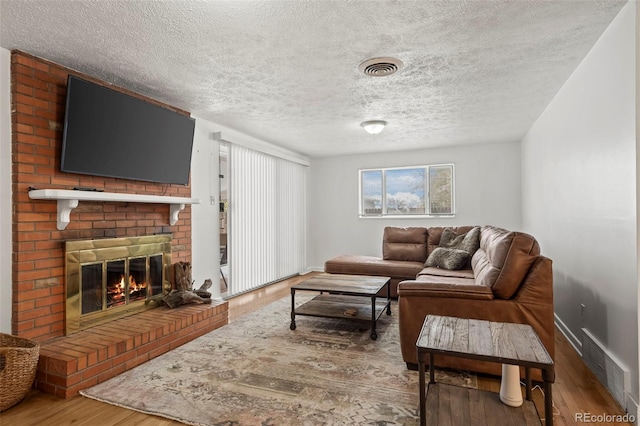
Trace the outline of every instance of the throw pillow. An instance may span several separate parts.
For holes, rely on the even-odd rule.
[[[425,263],[425,267],[437,267],[449,270],[460,270],[468,263],[470,256],[468,252],[463,250],[452,248],[438,247],[432,251]]]
[[[454,248],[466,251],[470,257],[476,252],[480,245],[480,227],[473,227],[471,230],[464,234],[458,235],[450,228],[445,228],[442,233],[439,246],[446,248]]]

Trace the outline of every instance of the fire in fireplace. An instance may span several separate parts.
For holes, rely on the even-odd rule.
[[[125,305],[138,300],[145,300],[154,295],[162,293],[162,254],[95,263],[81,264],[81,311],[83,315],[108,309],[114,307]],[[106,263],[106,280],[103,276],[103,270]]]
[[[155,306],[145,303],[150,297],[170,291],[170,284],[165,281],[165,272],[171,263],[171,235],[155,235],[151,236],[80,241],[67,241],[66,246],[66,277],[67,281],[66,328],[67,334],[120,317],[128,315]]]

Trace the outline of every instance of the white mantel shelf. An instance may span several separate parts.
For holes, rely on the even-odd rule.
[[[186,204],[199,204],[201,200],[194,198],[147,195],[123,193],[113,193],[93,191],[51,189],[39,189],[29,191],[29,195],[30,199],[48,200],[57,200],[57,230],[64,230],[70,221],[70,212],[77,207],[79,201],[131,202],[154,204],[170,204],[170,224],[175,225],[178,220],[179,213],[184,209]]]

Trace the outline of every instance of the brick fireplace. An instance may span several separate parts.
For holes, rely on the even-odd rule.
[[[12,258],[12,334],[41,342],[42,350],[36,382],[40,389],[66,397],[74,395],[80,389],[102,381],[226,323],[226,303],[185,307],[170,311],[165,307],[140,313],[140,328],[133,333],[121,324],[95,326],[92,333],[66,335],[65,242],[75,240],[92,240],[169,234],[172,262],[191,261],[191,207],[187,205],[172,226],[171,224],[168,204],[129,202],[82,201],[71,211],[69,224],[62,231],[57,228],[57,201],[29,199],[29,188],[72,189],[76,187],[92,187],[106,192],[175,197],[190,197],[190,186],[163,184],[64,173],[59,171],[65,106],[67,76],[71,74],[99,84],[109,85],[94,78],[19,51],[13,51],[11,57],[13,237]],[[121,91],[185,114],[189,114],[127,91]]]

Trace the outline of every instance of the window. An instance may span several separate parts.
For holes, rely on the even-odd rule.
[[[453,188],[454,174],[454,168],[452,164],[442,165],[360,170],[360,216],[406,216],[410,215],[421,216],[454,215],[454,192]]]

